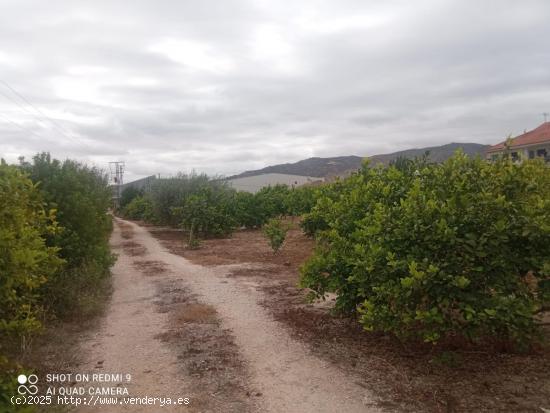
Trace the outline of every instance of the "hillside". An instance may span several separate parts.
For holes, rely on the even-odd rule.
[[[387,164],[398,157],[411,158],[422,156],[426,151],[430,151],[430,160],[433,162],[443,162],[454,154],[456,150],[461,149],[469,156],[483,155],[484,151],[489,146],[475,143],[451,143],[445,145],[415,149],[411,149],[388,154],[377,155],[370,157],[372,164],[380,163]]]
[[[298,175],[316,177],[328,177],[340,175],[346,175],[355,170],[360,168],[363,158],[359,156],[341,156],[326,158],[315,157],[299,161],[295,163],[288,163],[269,166],[262,169],[243,172],[229,178],[239,178],[271,173],[276,173]],[[423,155],[426,151],[430,151],[430,159],[434,162],[441,162],[449,158],[456,150],[460,148],[469,156],[482,155],[487,146],[475,143],[451,143],[445,145],[400,151],[388,154],[375,155],[370,158],[373,164],[381,163],[386,164],[399,157],[412,158]]]
[[[332,176],[351,169],[356,169],[360,167],[363,158],[359,156],[341,156],[339,157],[323,158],[315,157],[299,161],[295,163],[288,163],[269,166],[262,169],[244,172],[240,174],[227,178],[230,179],[247,177],[271,173],[276,173],[296,175],[318,177]]]

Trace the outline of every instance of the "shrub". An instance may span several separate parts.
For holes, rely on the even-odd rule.
[[[316,201],[309,209],[303,211],[303,218],[300,225],[304,233],[313,238],[316,234],[329,228],[328,221],[332,219],[333,205],[339,199],[341,194],[345,191],[352,179],[356,179],[356,177],[351,177],[346,182],[338,180],[332,183],[318,187],[314,193],[313,201]]]
[[[143,195],[143,191],[134,187],[131,186],[124,189],[121,194],[120,201],[120,208],[123,209],[135,199]]]
[[[188,241],[186,246],[187,248],[192,250],[199,249],[201,244],[199,239],[198,237],[197,239],[195,226],[192,224],[190,229],[189,230],[189,236]]]
[[[290,189],[287,193],[284,202],[285,215],[298,216],[310,212],[316,203],[319,191],[319,187],[307,186],[303,186]]]
[[[31,180],[15,166],[7,166],[2,159],[0,163],[0,411],[27,412],[34,410],[28,406],[12,406],[9,397],[17,394],[17,382],[13,379],[22,372],[21,366],[7,359],[6,355],[13,352],[13,348],[20,340],[21,348],[25,349],[27,337],[41,327],[38,316],[42,314],[39,305],[39,289],[53,273],[59,270],[63,262],[57,256],[57,248],[46,245],[44,237],[51,236],[59,229],[55,220],[54,211],[45,210],[38,190]]]
[[[20,374],[28,374],[32,373],[29,369],[25,369],[17,363],[9,361],[0,354],[0,412],[19,413],[31,413],[36,411],[35,406],[27,404],[16,405],[12,404],[11,397],[18,394],[17,390],[19,385],[16,379]]]
[[[265,222],[270,218],[278,216],[287,215],[287,199],[290,189],[285,185],[277,185],[273,186],[268,186],[261,189],[255,194],[256,202],[261,211],[261,215]]]
[[[0,337],[11,336],[20,337],[41,327],[36,317],[39,288],[60,268],[62,261],[56,256],[58,248],[46,245],[44,236],[53,236],[59,229],[55,220],[54,211],[45,210],[38,190],[31,180],[16,167],[6,165],[3,161],[0,165],[0,329]]]
[[[85,316],[99,305],[98,296],[107,294],[104,283],[113,259],[109,251],[107,240],[111,227],[111,221],[107,213],[111,196],[106,179],[99,171],[68,160],[64,162],[52,160],[49,154],[38,154],[30,164],[21,158],[21,166],[8,166],[2,160],[0,169],[0,351],[0,411],[34,411],[32,406],[12,406],[6,396],[16,393],[15,372],[21,373],[22,367],[5,357],[16,358],[20,350],[25,350],[26,337],[41,326],[37,316],[42,320],[48,320],[51,315],[65,316],[79,310],[79,315]],[[22,344],[19,350],[14,347],[17,338]]]
[[[282,219],[272,218],[264,225],[263,230],[264,234],[268,239],[270,245],[274,252],[277,253],[283,245],[286,238],[287,233],[290,228],[288,225],[284,223]]]
[[[232,214],[238,226],[249,228],[260,228],[267,220],[266,214],[262,210],[261,205],[257,202],[257,198],[254,194],[247,192],[235,192],[232,203],[233,205],[233,209]]]
[[[47,245],[58,248],[60,257],[67,261],[63,271],[50,275],[40,291],[42,303],[50,308],[54,314],[63,316],[70,315],[77,309],[82,309],[81,304],[88,299],[80,294],[89,294],[89,298],[93,298],[98,292],[98,288],[91,287],[109,275],[109,269],[114,261],[108,245],[108,238],[112,228],[111,216],[107,214],[111,201],[111,191],[108,186],[106,176],[100,171],[70,160],[60,161],[51,158],[49,154],[43,153],[35,156],[32,163],[22,163],[22,169],[26,170],[39,189],[42,197],[48,207],[57,211],[56,215],[61,229],[46,237]]]
[[[122,210],[122,215],[126,218],[134,220],[154,221],[153,206],[151,200],[146,196],[137,196],[125,206]]]
[[[121,213],[125,217],[132,219],[141,219],[158,224],[184,228],[189,231],[192,225],[197,235],[208,236],[220,236],[229,234],[237,227],[259,228],[271,218],[283,215],[297,215],[310,211],[318,196],[317,188],[309,187],[290,189],[285,185],[267,186],[254,194],[246,192],[238,192],[228,186],[226,182],[218,178],[213,179],[203,174],[180,174],[173,178],[155,180],[149,188],[126,204]],[[126,197],[134,196],[133,192]]]
[[[222,236],[231,233],[236,226],[236,222],[231,213],[232,209],[231,202],[234,193],[224,185],[211,183],[205,185],[199,190],[185,198],[180,206],[172,208],[171,213],[180,223],[181,228],[188,231],[193,231],[193,235],[214,236]]]
[[[544,304],[545,294],[538,293],[536,285],[545,283],[549,276],[550,262],[550,171],[542,162],[530,161],[517,164],[502,160],[491,164],[479,159],[470,159],[459,153],[444,163],[429,165],[417,160],[414,168],[364,168],[346,181],[341,195],[323,215],[328,228],[320,233],[316,253],[302,269],[302,286],[311,288],[318,297],[331,290],[337,293],[337,309],[348,312],[359,310],[365,329],[391,332],[403,337],[420,337],[429,342],[436,342],[443,337],[457,334],[474,340],[489,336],[523,342],[531,340],[536,334],[535,314]],[[536,282],[525,281],[528,273]]]
[[[151,201],[154,219],[156,223],[164,225],[178,226],[181,222],[181,217],[173,214],[173,207],[181,207],[187,197],[195,193],[208,184],[210,180],[207,175],[191,173],[192,174],[180,174],[173,178],[155,179],[146,195],[148,196]]]
[[[236,193],[233,200],[234,208],[234,215],[236,220],[239,225],[249,228],[257,228],[262,226],[271,218],[284,215],[289,215],[296,216],[310,211],[315,203],[317,194],[317,189],[312,187],[305,187],[289,189],[286,185],[276,185],[263,188],[255,194],[244,192],[240,192]]]

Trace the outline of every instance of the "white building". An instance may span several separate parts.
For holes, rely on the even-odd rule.
[[[227,181],[230,186],[239,191],[245,191],[254,193],[259,191],[261,188],[269,186],[274,186],[279,184],[286,185],[290,187],[296,187],[317,182],[323,182],[325,178],[295,175],[275,173],[267,173],[269,174],[264,174],[246,177],[228,179]]]

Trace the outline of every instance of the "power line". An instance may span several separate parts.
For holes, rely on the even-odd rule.
[[[4,84],[9,90],[30,106],[37,112],[45,118],[52,124],[65,136],[63,131],[68,132],[60,125],[59,125],[57,121],[55,121],[49,117],[32,103],[32,102],[12,87],[5,81],[1,79],[0,78],[0,83]]]
[[[42,136],[38,135],[33,131],[21,125],[7,117],[5,114],[1,113],[0,114],[1,118],[2,117],[8,122],[14,125],[22,130],[35,136],[40,139],[44,139]]]
[[[0,83],[1,83],[6,87],[15,95],[35,110],[42,118],[38,117],[19,102],[15,100],[11,97],[0,91],[2,95],[14,103],[37,120],[40,124],[45,124],[44,119],[46,119],[61,135],[70,140],[75,140],[82,141],[79,137],[69,136],[65,133],[64,128],[55,121],[49,117],[45,114],[39,109],[28,99],[18,92],[6,82],[0,79]]]
[[[44,123],[44,121],[40,119],[30,111],[26,108],[19,102],[15,100],[10,96],[6,94],[0,90],[0,94],[6,98],[7,99],[14,103],[20,108],[28,114],[33,117],[40,123]]]

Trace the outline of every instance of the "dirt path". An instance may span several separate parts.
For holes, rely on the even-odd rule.
[[[84,368],[132,374],[133,378],[128,387],[131,395],[166,396],[186,397],[185,392],[193,388],[193,377],[187,377],[179,371],[176,353],[158,338],[170,328],[170,314],[159,312],[156,306],[159,278],[146,277],[136,272],[134,264],[137,259],[162,264],[164,281],[179,282],[203,303],[213,308],[220,320],[219,328],[231,331],[238,354],[244,361],[246,385],[258,396],[246,408],[263,412],[365,412],[378,411],[371,394],[334,367],[311,354],[304,345],[294,340],[282,326],[271,318],[259,303],[261,298],[253,283],[244,283],[227,276],[230,268],[222,266],[213,268],[195,265],[181,257],[168,252],[147,230],[132,223],[117,219],[117,226],[112,241],[120,257],[113,271],[115,289],[110,311],[106,321],[94,340],[87,345],[90,357]],[[131,230],[131,241],[125,241],[121,236],[120,225]],[[181,412],[189,407],[180,407]],[[142,411],[154,411],[149,408]]]
[[[130,396],[185,397],[185,378],[178,374],[177,364],[178,360],[171,350],[156,337],[164,331],[164,327],[168,320],[167,315],[156,311],[155,299],[157,295],[153,280],[143,276],[134,268],[135,253],[122,246],[125,241],[121,236],[120,228],[116,225],[111,240],[113,251],[119,256],[113,270],[113,295],[106,318],[98,332],[83,346],[87,361],[79,367],[79,371],[95,373],[119,373],[132,375],[130,381],[123,384],[128,390]],[[103,406],[101,409],[107,411],[154,411],[151,407],[138,406],[126,407]],[[83,407],[77,411],[83,412],[96,411],[100,408],[97,405],[93,407]],[[106,382],[101,386],[108,387]]]

